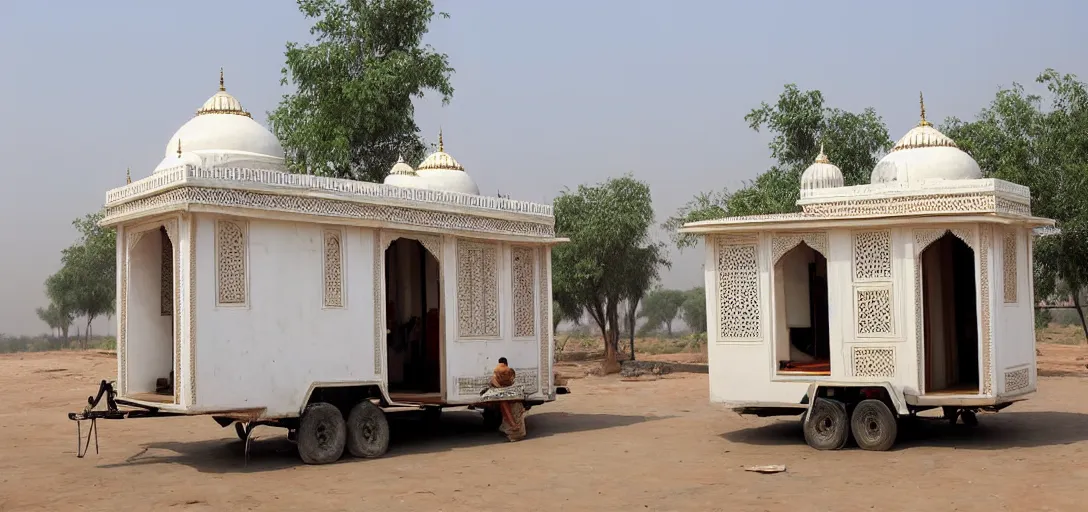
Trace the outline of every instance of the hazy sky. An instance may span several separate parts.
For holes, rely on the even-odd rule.
[[[929,118],[971,117],[991,99],[999,86],[1029,82],[1047,66],[1088,78],[1086,63],[1088,3],[1073,1],[961,1],[957,2],[781,1],[746,2],[597,0],[537,2],[507,0],[437,1],[451,19],[436,19],[426,40],[451,58],[455,94],[449,107],[432,98],[418,102],[417,121],[429,139],[443,126],[447,149],[472,173],[483,193],[548,203],[562,189],[630,172],[651,185],[658,218],[663,219],[697,192],[737,185],[768,167],[767,137],[747,129],[742,116],[762,101],[773,102],[786,82],[822,91],[830,106],[853,110],[874,106],[896,139],[917,123],[919,90],[925,91]],[[216,89],[220,66],[226,69],[227,88],[263,123],[285,90],[279,84],[285,41],[307,40],[309,24],[292,1],[255,0],[158,2],[6,1],[0,11],[0,244],[0,333],[31,334],[48,330],[35,316],[34,307],[46,305],[42,281],[59,267],[59,252],[75,238],[70,220],[101,208],[106,190],[124,184],[126,166],[136,180],[148,175],[164,154],[168,139]],[[675,266],[663,277],[665,286],[690,287],[700,282],[700,249],[671,254]],[[115,328],[102,321],[94,330],[113,333]]]

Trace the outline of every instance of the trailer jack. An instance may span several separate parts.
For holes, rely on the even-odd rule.
[[[97,425],[97,419],[109,419],[113,420],[131,418],[176,416],[181,414],[176,413],[162,412],[157,408],[151,407],[121,399],[117,399],[113,383],[102,379],[96,396],[89,396],[87,400],[88,405],[80,412],[69,412],[67,417],[77,423],[77,458],[84,458],[89,450],[92,436],[93,435],[96,454],[99,453]],[[90,426],[86,439],[82,435],[82,421],[90,421]],[[94,410],[104,397],[106,401],[106,410]],[[119,405],[132,407],[132,410],[120,410]]]

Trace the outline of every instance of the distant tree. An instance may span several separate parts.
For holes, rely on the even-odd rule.
[[[668,337],[673,335],[672,323],[677,317],[686,298],[685,291],[670,289],[658,288],[647,295],[640,316],[647,319],[647,325],[656,328],[665,327]]]
[[[671,267],[671,262],[664,257],[665,249],[664,244],[654,243],[645,247],[633,249],[629,257],[623,262],[629,266],[623,270],[625,277],[625,285],[622,297],[625,303],[624,326],[629,336],[629,353],[631,361],[635,359],[635,346],[634,341],[640,303],[653,284],[660,278],[660,267]]]
[[[697,242],[697,237],[676,233],[684,223],[734,216],[792,212],[797,210],[800,174],[815,160],[822,145],[830,160],[842,170],[846,185],[867,183],[871,172],[878,160],[893,145],[882,118],[871,108],[855,113],[825,106],[822,94],[819,90],[802,91],[793,84],[788,84],[775,105],[763,103],[744,117],[753,130],[767,129],[773,134],[769,147],[776,163],[768,170],[734,191],[726,189],[698,194],[663,223],[662,227],[669,232],[678,249],[693,247]]]
[[[91,334],[91,324],[95,318],[105,315],[112,315],[115,309],[116,271],[116,230],[99,227],[103,212],[98,212],[72,222],[80,234],[80,239],[73,245],[62,251],[62,268],[46,280],[46,292],[52,301],[61,311],[73,316],[78,315],[86,319],[85,337],[80,343],[84,349]]]
[[[417,163],[427,150],[414,119],[413,98],[423,97],[426,91],[438,91],[446,105],[454,92],[449,80],[454,70],[449,65],[447,56],[422,43],[435,12],[430,0],[296,0],[305,17],[316,20],[310,31],[317,41],[312,44],[287,43],[286,60],[281,84],[294,86],[295,91],[284,96],[279,106],[269,116],[271,126],[284,148],[289,166],[293,171],[376,182],[382,180],[400,155]]]
[[[580,325],[584,311],[577,308],[577,306],[571,305],[565,308],[558,300],[553,300],[552,314],[553,328],[554,333],[557,329],[559,324],[564,321],[568,321],[576,325]]]
[[[707,331],[707,317],[705,289],[702,287],[697,287],[684,292],[685,297],[680,309],[680,315],[691,331],[695,333],[703,333]]]
[[[55,302],[51,302],[47,308],[36,308],[36,313],[39,318],[48,325],[53,333],[53,335],[67,339],[69,329],[74,320],[73,315],[69,312],[65,310]]]
[[[566,190],[554,201],[557,232],[570,238],[570,242],[557,246],[553,252],[553,278],[556,301],[576,310],[586,311],[599,329],[605,345],[605,372],[618,372],[617,356],[620,327],[620,309],[628,298],[642,295],[636,292],[641,285],[643,294],[653,281],[659,265],[666,263],[663,257],[664,245],[651,241],[649,233],[654,217],[649,186],[626,175],[594,186],[582,185],[575,191]]]
[[[976,159],[986,175],[1025,185],[1031,188],[1033,214],[1057,220],[1060,232],[1036,238],[1034,250],[1035,295],[1040,299],[1051,299],[1057,295],[1072,299],[1088,341],[1088,324],[1084,318],[1082,298],[1088,286],[1088,198],[1088,87],[1074,76],[1047,69],[1035,80],[1046,88],[1046,97],[1028,93],[1021,84],[999,90],[994,100],[970,122],[949,117],[941,129]]]

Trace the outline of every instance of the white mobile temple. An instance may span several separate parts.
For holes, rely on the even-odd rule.
[[[840,171],[822,152],[801,177],[800,213],[728,218],[686,224],[680,232],[701,235],[705,242],[711,401],[728,404],[739,412],[766,415],[804,414],[806,440],[816,448],[841,448],[852,431],[861,448],[886,449],[895,441],[895,417],[941,406],[949,419],[974,424],[977,409],[997,410],[1033,392],[1036,385],[1032,267],[1032,228],[1053,225],[1053,221],[1031,215],[1029,189],[999,179],[984,179],[976,161],[925,120],[924,104],[921,123],[900,139],[872,172],[870,184],[846,187]]]
[[[472,179],[442,145],[415,169],[400,160],[384,185],[287,173],[279,141],[226,92],[221,79],[220,88],[167,143],[164,159],[149,176],[108,192],[103,225],[117,228],[117,403],[145,410],[141,415],[209,414],[226,426],[235,421],[243,439],[256,424],[288,427],[306,462],[330,462],[344,450],[344,435],[319,445],[314,429],[346,433],[347,449],[365,456],[384,453],[388,427],[377,406],[435,407],[478,404],[500,356],[508,359],[528,406],[554,400],[550,273],[550,247],[563,240],[555,237],[552,206],[481,195]]]

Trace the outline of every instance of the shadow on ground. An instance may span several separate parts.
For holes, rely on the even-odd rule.
[[[157,442],[144,444],[139,452],[121,463],[101,465],[105,468],[125,467],[134,465],[183,464],[204,472],[216,473],[272,471],[302,465],[295,444],[287,440],[285,429],[261,426],[255,429],[251,440],[248,462],[244,459],[244,443],[234,438],[222,438],[191,442]],[[496,430],[484,429],[480,412],[464,410],[444,411],[438,423],[425,421],[420,411],[399,411],[386,414],[390,422],[391,438],[389,451],[383,458],[407,455],[433,453],[450,450],[507,443],[507,439]],[[622,427],[668,417],[652,416],[546,412],[527,415],[526,424],[529,437],[521,442],[531,442],[536,439],[565,434]],[[338,464],[360,462],[346,453]],[[223,430],[233,435],[233,426]]]
[[[979,426],[971,427],[960,424],[952,425],[938,418],[928,418],[900,424],[899,437],[893,451],[918,447],[940,447],[960,449],[989,450],[1064,445],[1088,440],[1088,414],[1064,412],[1045,412],[1002,412],[994,414],[979,413]],[[799,418],[781,420],[762,426],[743,429],[725,433],[719,436],[731,442],[769,446],[796,445],[805,443]]]

